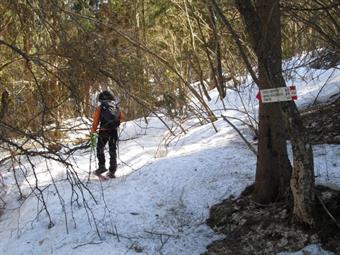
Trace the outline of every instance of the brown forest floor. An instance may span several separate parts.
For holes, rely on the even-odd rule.
[[[220,204],[214,206],[210,212],[210,217],[207,222],[216,232],[223,233],[226,237],[222,240],[216,241],[209,246],[205,255],[266,254],[274,254],[285,251],[294,251],[299,250],[309,244],[318,243],[322,243],[324,249],[340,254],[340,229],[328,214],[320,202],[317,203],[317,222],[314,229],[310,229],[292,222],[291,212],[287,203],[276,203],[264,206],[259,205],[253,202],[248,194],[235,199],[231,198],[226,199]],[[336,217],[339,226],[340,220],[340,191],[336,191],[322,186],[317,186],[317,192],[330,214]]]

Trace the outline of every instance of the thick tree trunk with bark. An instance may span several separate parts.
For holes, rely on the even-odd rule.
[[[289,184],[291,169],[287,154],[283,118],[280,109],[278,105],[271,105],[260,104],[259,129],[259,133],[258,156],[256,174],[254,196],[255,201],[265,204],[279,200],[287,196],[289,192]]]
[[[294,166],[290,183],[291,189],[293,195],[294,203],[293,213],[295,220],[311,225],[314,225],[314,214],[313,216],[315,199],[314,184],[315,186],[314,169],[313,154],[311,145],[309,142],[308,133],[303,125],[302,120],[295,104],[285,103],[282,106],[291,140],[294,160],[293,162]]]
[[[267,184],[271,177],[275,182],[275,178],[271,175],[281,174],[285,184],[288,173],[281,169],[276,173],[271,174],[266,162],[262,162],[275,160],[275,152],[268,146],[270,143],[264,132],[273,131],[270,127],[272,121],[278,120],[281,127],[280,135],[284,129],[283,120],[290,135],[293,149],[294,165],[290,185],[294,201],[294,207],[293,214],[298,221],[313,225],[314,185],[313,159],[311,146],[308,141],[308,136],[303,125],[297,109],[293,102],[260,104],[259,153],[259,158],[257,168],[255,191],[255,197],[258,201],[267,191],[272,194],[272,186]],[[255,9],[250,0],[236,0],[237,6],[245,21],[248,32],[251,37],[253,46],[258,59],[259,73],[258,85],[260,89],[280,87],[286,86],[282,73],[281,63],[282,59],[281,52],[281,30],[279,0],[257,0],[255,4]],[[286,154],[286,149],[284,143],[280,143],[278,149],[281,153]],[[268,114],[272,116],[270,120],[266,120],[266,116],[267,106],[273,110]],[[279,167],[284,167],[286,163],[279,165]],[[270,141],[275,144],[278,141]],[[278,119],[274,119],[274,114]],[[286,171],[290,170],[289,166]],[[262,191],[260,194],[258,190]]]
[[[258,156],[255,185],[254,197],[257,202],[264,203],[273,202],[286,196],[289,192],[289,184],[291,173],[291,168],[287,153],[286,135],[284,125],[284,120],[279,103],[264,104],[260,101],[259,114],[259,135]],[[247,1],[237,1],[239,9],[245,20],[248,32],[251,38],[252,44],[258,59],[258,85],[260,89],[267,89],[280,86],[280,80],[282,75],[281,64],[281,50],[280,46],[281,40],[279,15],[278,8],[273,1],[257,1],[256,12],[251,3]]]

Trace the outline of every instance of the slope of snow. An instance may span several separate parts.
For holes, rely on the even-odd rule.
[[[156,254],[160,251],[164,254],[200,254],[208,244],[218,236],[204,224],[211,206],[227,196],[236,195],[254,179],[255,158],[235,135],[228,134],[231,130],[220,120],[217,124],[222,128],[219,133],[212,132],[209,125],[190,130],[177,145],[169,148],[167,157],[154,158],[159,146],[159,142],[166,131],[158,119],[150,116],[146,134],[127,142],[121,142],[119,147],[120,159],[129,165],[120,164],[117,179],[101,183],[93,178],[87,186],[95,196],[97,203],[85,192],[87,200],[96,220],[88,215],[81,201],[79,209],[75,204],[70,208],[72,190],[68,182],[57,183],[58,189],[65,202],[69,234],[66,233],[66,219],[53,184],[46,189],[44,194],[48,194],[47,205],[55,226],[49,229],[44,211],[37,219],[37,213],[41,208],[34,197],[30,196],[19,209],[10,211],[12,206],[15,207],[16,202],[11,203],[8,197],[8,212],[3,215],[1,223],[1,238],[0,247],[4,254],[71,254],[90,254],[99,250],[104,254],[123,254],[128,251],[132,254],[140,249],[146,254]],[[89,168],[89,159],[91,152],[77,152],[73,159],[78,164],[76,170],[85,181]],[[50,176],[46,169],[46,162],[37,160],[36,165],[42,186],[46,186],[50,181]],[[64,178],[64,168],[55,163],[47,162],[55,179]],[[140,125],[126,124],[125,135],[135,135],[135,128]],[[95,223],[99,230],[100,238],[96,230]],[[31,191],[22,185],[23,190]],[[96,166],[92,160],[92,169]],[[8,183],[13,180],[8,176]],[[88,216],[92,225],[88,224]],[[71,218],[73,213],[75,223]],[[118,236],[112,234],[117,232]]]

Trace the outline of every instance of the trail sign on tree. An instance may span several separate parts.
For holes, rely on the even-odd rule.
[[[297,100],[297,97],[296,86],[291,86],[287,87],[282,87],[267,89],[261,89],[255,97],[263,103],[269,103],[286,101]]]

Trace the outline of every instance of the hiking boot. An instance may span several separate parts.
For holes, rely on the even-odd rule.
[[[107,175],[108,178],[116,178],[115,173],[110,171]]]
[[[95,175],[100,175],[108,170],[104,167],[102,166],[101,166],[95,171],[94,172]]]

